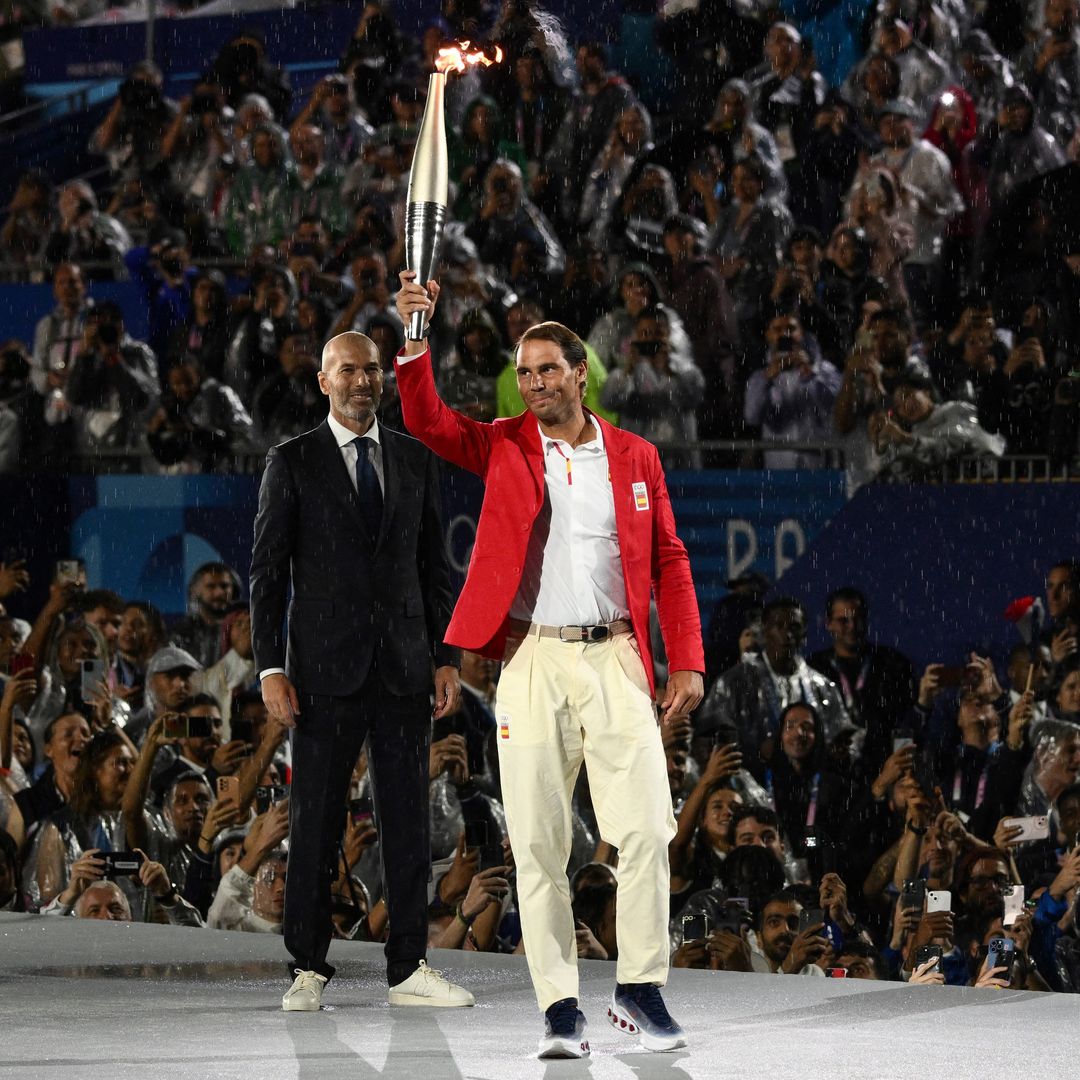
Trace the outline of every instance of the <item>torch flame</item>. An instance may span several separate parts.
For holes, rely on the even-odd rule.
[[[494,46],[494,57],[489,57],[482,48],[473,47],[472,41],[465,40],[452,46],[440,48],[435,65],[436,70],[443,73],[462,73],[470,66],[481,64],[486,67],[501,62],[504,54],[500,46]]]

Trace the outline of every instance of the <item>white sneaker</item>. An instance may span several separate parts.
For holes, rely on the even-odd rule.
[[[469,1007],[475,1005],[475,999],[472,993],[444,978],[442,973],[427,966],[426,962],[421,960],[417,969],[409,978],[389,989],[389,1005],[448,1007]]]
[[[321,997],[323,989],[327,982],[327,978],[312,971],[303,971],[296,968],[296,977],[290,989],[282,996],[282,1011],[319,1011],[321,1004]]]

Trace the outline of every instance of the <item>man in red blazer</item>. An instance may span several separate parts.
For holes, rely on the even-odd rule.
[[[584,760],[602,838],[619,849],[616,988],[607,1014],[612,1024],[656,1051],[685,1045],[687,1037],[667,1011],[659,989],[668,978],[669,844],[675,830],[662,743],[653,702],[653,667],[649,641],[649,599],[655,594],[671,674],[661,708],[665,719],[692,711],[702,700],[704,663],[698,607],[685,548],[678,538],[659,457],[652,444],[612,426],[582,408],[588,363],[582,341],[562,324],[548,322],[526,330],[517,351],[518,385],[528,411],[513,418],[482,424],[448,408],[437,395],[426,340],[407,340],[395,366],[405,422],[411,433],[442,457],[485,478],[486,490],[468,575],[447,631],[446,642],[504,662],[496,699],[502,790],[518,879],[518,895],[526,955],[546,1027],[540,1057],[584,1057],[590,1052],[578,999],[575,928],[566,873],[571,844],[571,801],[576,777]],[[405,270],[396,305],[407,329],[414,311],[434,312],[440,287],[432,280],[426,290]]]

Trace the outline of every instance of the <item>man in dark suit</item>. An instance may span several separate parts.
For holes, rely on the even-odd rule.
[[[268,713],[292,726],[293,778],[290,799],[290,848],[283,931],[296,979],[283,999],[284,1011],[317,1011],[325,984],[335,971],[325,960],[331,936],[331,882],[336,872],[350,778],[366,737],[377,825],[383,840],[385,889],[391,924],[386,949],[390,1004],[460,1006],[474,1004],[473,996],[426,967],[427,891],[430,864],[428,800],[429,698],[434,667],[436,719],[455,707],[459,693],[457,650],[442,644],[452,605],[435,458],[417,440],[380,426],[374,417],[384,385],[379,353],[373,341],[358,333],[335,336],[324,348],[318,384],[330,401],[330,417],[319,427],[270,450],[262,480],[255,529],[250,582],[254,650]]]

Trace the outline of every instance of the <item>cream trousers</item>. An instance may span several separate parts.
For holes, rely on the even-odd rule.
[[[676,831],[663,748],[642,660],[633,635],[626,632],[597,643],[570,643],[538,636],[534,628],[527,636],[508,641],[496,699],[497,731],[503,800],[517,871],[518,898],[526,955],[541,1011],[560,999],[578,997],[577,950],[567,871],[572,839],[571,800],[581,763],[585,762],[601,837],[619,850],[617,906],[617,982],[665,984],[668,970],[669,867],[667,847]]]

